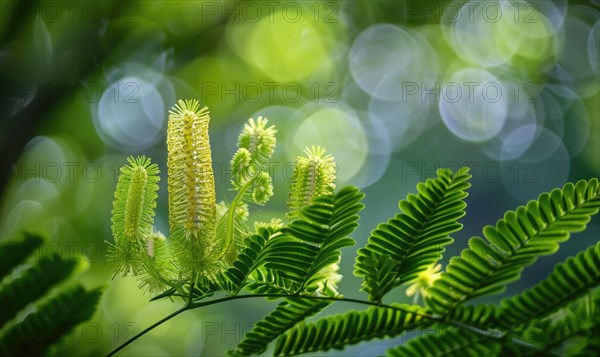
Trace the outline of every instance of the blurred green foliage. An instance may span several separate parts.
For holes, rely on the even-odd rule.
[[[211,139],[218,200],[231,200],[228,165],[240,127],[250,117],[265,116],[279,128],[279,147],[272,160],[275,197],[255,219],[283,218],[287,193],[295,158],[307,144],[324,145],[337,159],[339,184],[356,184],[365,190],[367,207],[355,237],[362,247],[369,232],[417,182],[434,175],[436,168],[470,166],[473,177],[472,195],[468,200],[466,230],[457,235],[448,255],[455,255],[470,236],[507,210],[567,181],[600,176],[600,29],[598,1],[334,1],[79,1],[0,1],[1,163],[0,237],[9,238],[25,228],[45,231],[52,240],[44,249],[83,254],[91,266],[79,279],[94,287],[113,277],[103,258],[110,235],[110,208],[118,171],[129,153],[149,155],[164,168],[166,161],[166,112],[178,98],[195,98],[211,109]],[[133,354],[218,354],[236,344],[268,304],[233,305],[179,317],[130,349]],[[132,281],[118,278],[104,296],[96,320],[62,348],[64,354],[100,354],[169,311],[170,303],[148,304]],[[547,269],[536,267],[511,291],[528,286],[550,271],[552,264],[590,244],[600,233],[597,218],[578,244],[547,260]],[[344,259],[342,289],[357,290],[361,282],[351,276],[351,259]],[[349,355],[379,354],[394,341],[348,349]],[[160,186],[157,217],[166,217],[166,186]],[[168,232],[168,222],[157,220],[158,229]]]

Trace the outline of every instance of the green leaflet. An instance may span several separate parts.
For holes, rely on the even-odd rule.
[[[56,285],[67,279],[81,263],[80,261],[63,259],[54,254],[47,257],[43,257],[32,266],[23,271],[14,279],[2,285],[0,292],[0,305],[2,309],[0,313],[0,325],[3,325],[16,315],[18,312],[30,303],[35,301],[41,297]]]
[[[233,356],[247,356],[264,352],[270,342],[274,340],[279,336],[307,318],[316,314],[333,302],[325,300],[313,300],[298,298],[290,298],[281,303],[270,313],[261,320],[256,323],[251,331],[247,332],[244,338],[238,345],[235,351],[230,351],[229,354]]]
[[[358,250],[355,266],[354,274],[364,278],[362,290],[368,292],[371,300],[380,301],[382,297],[396,286],[412,281],[441,258],[446,246],[453,241],[448,235],[459,230],[463,227],[457,220],[464,216],[466,189],[470,187],[468,169],[462,169],[454,174],[448,169],[440,169],[437,173],[437,177],[417,185],[418,195],[409,194],[406,199],[399,202],[400,213],[372,231],[366,246]]]
[[[532,287],[517,295],[502,300],[498,318],[501,327],[508,329],[529,322],[536,318],[543,317],[561,308],[568,302],[580,297],[590,290],[600,285],[600,241],[594,245],[579,253],[574,257],[568,258],[565,262],[557,264],[552,272],[548,277]]]
[[[542,319],[536,319],[531,321],[527,328],[518,332],[529,342],[534,343],[539,349],[538,355],[547,355],[551,353],[557,353],[564,355],[588,356],[597,353],[599,344],[597,338],[600,334],[600,290],[596,289],[584,295],[580,298],[565,305],[555,312]],[[510,343],[503,345],[504,355],[513,354],[526,355],[531,353],[519,346]]]
[[[38,248],[42,245],[43,239],[36,235],[24,233],[17,240],[13,240],[0,244],[0,279],[4,279],[10,272],[12,270],[23,262]]]
[[[80,323],[89,319],[93,314],[101,293],[100,288],[88,292],[81,286],[72,282],[72,274],[86,267],[85,262],[78,257],[66,259],[56,254],[45,256],[39,251],[34,255],[36,259],[27,259],[31,254],[44,243],[44,239],[38,235],[26,234],[23,240],[3,242],[0,247],[1,254],[13,254],[2,264],[5,272],[15,270],[13,275],[3,276],[0,288],[0,304],[2,308],[0,315],[0,326],[2,330],[0,337],[0,356],[29,356],[47,354],[50,348],[62,339]],[[22,319],[16,316],[28,306],[33,306],[32,311]]]
[[[462,305],[453,310],[449,311],[445,318],[446,321],[453,321],[462,323],[479,328],[488,328],[498,325],[498,320],[499,308],[493,304],[482,304],[478,305]]]
[[[246,246],[242,251],[237,260],[233,262],[232,267],[227,270],[225,274],[232,283],[235,288],[232,292],[239,292],[245,285],[248,279],[253,272],[264,263],[265,251],[264,249],[271,234],[267,229],[261,228],[258,233],[246,239]]]
[[[277,270],[293,283],[297,284],[300,290],[314,291],[317,287],[318,283],[328,278],[327,267],[338,263],[341,255],[340,248],[353,245],[354,241],[348,237],[358,225],[358,213],[364,206],[360,202],[364,195],[357,188],[351,187],[344,187],[335,194],[330,194],[316,198],[311,205],[302,208],[298,214],[298,218],[290,222],[287,227],[281,228],[282,235],[273,238],[269,246],[268,256],[265,267]]]
[[[441,357],[448,356],[471,356],[475,357],[484,356],[496,356],[500,350],[500,343],[486,339],[482,336],[452,328],[438,332],[424,335],[412,339],[405,344],[388,350],[386,356],[393,357],[408,357],[437,356]]]
[[[299,289],[299,284],[293,280],[288,278],[288,273],[282,272],[278,270],[267,268],[263,266],[255,271],[253,275],[254,280],[247,285],[247,290],[248,290],[256,294],[260,293],[265,294],[295,294]]]
[[[344,314],[333,315],[321,319],[313,323],[302,323],[280,336],[276,345],[274,355],[288,356],[332,349],[342,349],[346,346],[375,338],[382,338],[388,336],[394,336],[420,325],[425,325],[420,314],[426,312],[424,308],[414,305],[394,304],[395,309],[372,307],[362,311],[350,311]]]
[[[570,233],[584,230],[592,215],[596,214],[600,205],[600,187],[596,178],[588,181],[580,181],[575,185],[569,182],[561,189],[556,189],[549,193],[542,193],[538,199],[505,214],[503,219],[499,220],[495,226],[486,226],[483,231],[485,239],[476,236],[469,240],[469,248],[462,251],[459,257],[453,257],[442,276],[428,291],[427,305],[438,314],[443,314],[455,308],[465,301],[480,296],[503,291],[507,283],[518,279],[522,270],[536,261],[539,256],[551,254],[557,251],[560,242],[568,240]]]
[[[0,354],[4,356],[32,356],[41,354],[50,346],[59,341],[71,331],[80,323],[90,319],[93,315],[101,294],[101,289],[87,291],[78,284],[63,291],[58,295],[38,306],[37,310],[29,315],[20,323],[9,327],[0,338]],[[31,340],[34,335],[34,341]]]

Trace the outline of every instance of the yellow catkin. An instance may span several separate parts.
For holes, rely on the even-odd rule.
[[[170,111],[167,136],[168,156],[168,183],[169,205],[169,220],[172,238],[176,246],[176,256],[183,267],[195,270],[201,269],[200,265],[206,263],[211,251],[215,233],[216,209],[215,187],[208,130],[210,118],[207,106],[199,110],[199,102],[195,100],[180,100]]]

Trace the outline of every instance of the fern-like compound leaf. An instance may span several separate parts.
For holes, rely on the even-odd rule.
[[[236,350],[228,352],[233,356],[247,356],[259,354],[265,351],[269,343],[302,321],[316,314],[329,305],[332,301],[322,300],[314,300],[298,298],[289,298],[282,302],[270,313],[261,320],[254,324],[254,328],[245,334],[244,338],[237,346]]]
[[[397,309],[374,307],[361,311],[350,311],[344,314],[332,315],[311,323],[300,323],[278,338],[275,349],[274,355],[288,356],[334,349],[342,349],[346,346],[376,338],[382,338],[388,336],[395,336],[412,329],[426,326],[429,322],[419,315],[427,311],[418,305],[394,304]]]
[[[294,294],[298,291],[300,286],[298,280],[292,280],[288,278],[288,273],[275,269],[267,268],[263,266],[256,270],[253,275],[253,279],[246,287],[246,289],[256,294]]]
[[[445,357],[446,356],[471,356],[475,357],[484,356],[496,356],[500,351],[501,344],[476,334],[467,332],[452,328],[450,328],[435,333],[427,334],[412,339],[405,344],[399,346],[388,350],[386,354],[390,357],[410,357],[433,356]]]
[[[598,337],[600,333],[600,299],[600,289],[594,289],[580,298],[565,305],[555,312],[542,319],[532,320],[525,329],[516,329],[515,332],[522,336],[525,340],[538,347],[537,356],[556,354],[572,356],[591,356],[596,355],[600,344]],[[531,351],[525,349],[521,346],[513,343],[505,343],[501,355],[530,355]]]
[[[439,260],[448,244],[452,242],[451,234],[461,229],[462,225],[456,221],[464,215],[466,205],[464,200],[467,195],[465,191],[470,185],[468,181],[471,177],[465,167],[454,174],[448,169],[439,169],[436,178],[430,179],[417,185],[418,195],[409,194],[407,198],[399,202],[400,213],[372,231],[366,246],[358,250],[354,274],[365,278],[361,289],[368,292],[371,300],[378,301],[387,293],[395,287],[413,280]]]
[[[57,254],[41,257],[34,265],[27,268],[16,277],[8,282],[4,282],[0,291],[0,306],[2,306],[0,313],[0,327],[16,315],[22,309],[30,303],[35,301],[44,295],[52,288],[68,278],[76,269],[81,262],[71,259],[63,259]]]
[[[517,295],[502,300],[498,320],[503,328],[509,329],[515,326],[526,324],[534,319],[543,317],[563,307],[567,302],[572,301],[584,295],[590,290],[600,285],[600,241],[594,245],[579,253],[574,257],[568,258],[565,262],[557,264],[552,272],[548,277],[532,287]]]
[[[170,111],[167,135],[168,159],[168,169],[169,219],[171,238],[174,242],[175,256],[179,263],[182,270],[191,273],[204,270],[213,260],[211,256],[214,240],[216,221],[216,201],[211,152],[208,130],[210,118],[207,106],[199,110],[199,102],[195,100],[180,100]]]
[[[0,279],[4,278],[16,267],[22,263],[38,248],[42,245],[43,239],[38,236],[27,233],[23,233],[18,239],[4,242],[0,245]]]
[[[118,272],[139,274],[143,270],[141,256],[145,251],[146,238],[152,233],[157,197],[158,183],[160,179],[158,166],[151,163],[150,159],[143,156],[135,158],[129,156],[127,165],[121,168],[114,199],[112,214],[112,230],[115,244],[110,247],[109,261],[115,265]]]
[[[34,312],[30,314],[22,321],[7,328],[0,337],[0,356],[30,356],[41,355],[50,346],[58,342],[72,331],[78,324],[91,318],[101,295],[101,289],[95,289],[87,292],[82,286],[76,285],[63,290],[57,295],[42,303]]]
[[[576,184],[569,183],[548,193],[541,194],[537,200],[533,200],[513,211],[507,212],[502,219],[497,222],[496,226],[486,226],[483,231],[485,239],[476,236],[469,240],[469,248],[462,251],[459,257],[452,258],[446,270],[428,291],[427,305],[439,314],[444,314],[458,306],[465,301],[480,296],[503,291],[507,283],[517,280],[525,267],[534,263],[539,256],[552,254],[558,250],[560,243],[568,240],[570,233],[584,230],[592,215],[596,214],[600,207],[600,186],[595,178],[588,181],[581,180]]]
[[[498,325],[498,314],[500,313],[500,309],[495,304],[481,304],[479,305],[462,305],[451,311],[446,315],[446,321],[453,321],[483,329],[493,327]]]
[[[269,255],[265,267],[276,270],[299,286],[299,290],[306,289],[312,291],[316,290],[323,281],[329,278],[331,271],[328,267],[339,262],[341,254],[340,248],[354,245],[354,241],[348,237],[358,225],[359,213],[365,206],[359,202],[365,196],[357,188],[348,186],[343,188],[336,193],[323,196],[314,199],[313,203],[301,209],[296,219],[291,221],[288,226],[282,228],[282,235],[273,238],[269,246]]]
[[[264,258],[266,255],[265,249],[264,249],[271,234],[267,229],[262,228],[255,234],[245,240],[246,247],[242,251],[237,260],[233,262],[232,267],[227,270],[225,274],[235,287],[233,292],[237,292],[244,287],[248,279],[253,272],[264,263]]]

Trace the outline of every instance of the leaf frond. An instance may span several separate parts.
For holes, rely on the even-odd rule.
[[[436,177],[417,185],[418,195],[409,194],[406,199],[399,202],[400,213],[372,231],[366,246],[358,250],[355,266],[354,274],[364,278],[362,289],[368,293],[371,300],[379,302],[384,295],[397,286],[417,279],[419,275],[433,265],[441,258],[446,246],[453,241],[449,235],[461,229],[462,225],[456,221],[464,215],[466,206],[464,199],[468,194],[464,191],[470,186],[468,169],[462,169],[454,174],[448,169],[439,169]]]
[[[392,304],[396,309],[373,307],[360,311],[353,310],[343,314],[333,315],[320,319],[315,322],[303,323],[297,325],[278,338],[276,345],[274,355],[279,356],[288,356],[319,351],[326,351],[332,349],[342,349],[346,346],[376,338],[382,338],[388,336],[395,336],[413,328],[426,326],[429,322],[418,315],[426,310],[418,305]]]
[[[453,257],[442,275],[428,291],[427,305],[438,314],[443,314],[457,307],[465,301],[481,296],[504,291],[507,283],[517,280],[525,267],[534,263],[538,257],[555,253],[558,249],[560,243],[569,239],[571,233],[584,230],[591,217],[597,213],[600,206],[600,186],[595,178],[588,181],[581,180],[576,184],[568,183],[561,189],[556,189],[548,193],[541,194],[537,200],[533,200],[513,211],[509,211],[493,226],[486,226],[483,230],[484,238],[474,237],[469,240],[469,247],[461,252],[460,256]]]
[[[262,320],[255,323],[253,329],[246,333],[243,340],[237,346],[236,351],[230,351],[229,354],[235,356],[249,356],[255,354],[259,354],[265,351],[269,343],[284,333],[309,317],[316,314],[333,302],[332,301],[322,300],[314,300],[298,298],[289,298],[279,304],[272,312],[265,316]]]

